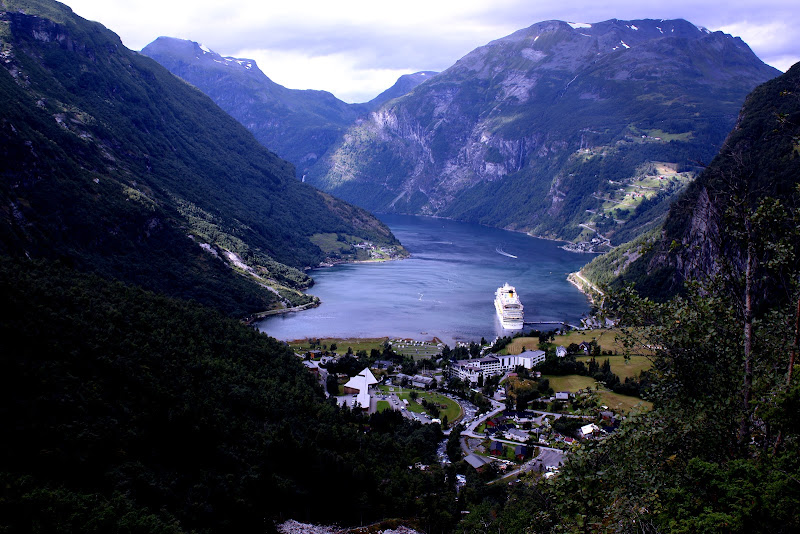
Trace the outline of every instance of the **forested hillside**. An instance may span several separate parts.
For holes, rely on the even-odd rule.
[[[611,258],[598,258],[583,270],[584,274],[597,283],[609,283],[618,288],[627,283],[634,283],[641,294],[662,299],[680,291],[686,280],[713,277],[732,267],[745,271],[749,246],[768,237],[779,241],[769,247],[758,246],[752,249],[750,256],[759,265],[752,271],[760,294],[768,294],[782,288],[785,293],[788,283],[785,273],[766,272],[763,266],[774,264],[795,241],[796,220],[783,218],[773,213],[778,207],[770,205],[775,202],[795,215],[798,209],[797,188],[800,167],[800,65],[796,65],[785,74],[760,86],[748,96],[735,127],[730,133],[721,151],[699,177],[671,207],[661,233],[650,238],[645,245],[625,254],[627,261],[605,268]],[[613,252],[612,257],[622,256],[620,252]]]
[[[167,37],[160,37],[142,49],[142,54],[152,58],[173,73],[201,90],[223,109],[249,129],[264,146],[297,166],[301,171],[324,155],[357,117],[367,112],[369,107],[363,104],[347,104],[326,91],[288,89],[274,82],[265,75],[252,59],[225,57],[195,42]]]
[[[0,530],[4,532],[271,532],[273,519],[288,518],[356,524],[394,516],[425,516],[418,500],[433,492],[444,492],[434,473],[408,469],[415,461],[432,462],[441,433],[439,426],[413,423],[394,413],[364,417],[324,402],[322,389],[287,346],[203,306],[167,298],[47,262],[0,257],[0,413],[4,437],[0,444]]]
[[[578,447],[552,482],[508,491],[509,496],[473,510],[464,527],[487,525],[486,532],[616,532],[741,532],[788,533],[800,530],[800,386],[796,368],[800,333],[800,64],[785,74],[759,87],[750,95],[725,147],[671,211],[663,230],[597,261],[587,275],[601,276],[603,264],[611,270],[631,264],[623,279],[641,275],[633,288],[618,286],[606,295],[604,312],[619,320],[628,348],[653,351],[652,384],[648,398],[654,404],[653,411],[633,415],[605,439]],[[676,297],[674,283],[686,283]],[[641,293],[666,299],[657,303]],[[647,264],[657,268],[647,273]]]
[[[311,239],[321,234],[399,245],[386,227],[366,212],[321,193],[295,180],[293,167],[264,148],[246,130],[199,91],[178,79],[151,59],[125,49],[117,36],[97,23],[83,20],[62,4],[45,0],[5,0],[0,6],[0,96],[0,250],[5,254],[60,259],[81,269],[134,283],[170,295],[195,299],[238,315],[286,304],[309,302],[300,292],[312,283],[302,269],[319,264],[327,255]],[[271,285],[281,296],[264,289]]]
[[[422,72],[403,76],[392,86],[368,103],[348,104],[326,91],[289,89],[274,82],[261,71],[253,59],[225,57],[196,42],[166,37],[160,37],[142,49],[142,53],[157,61],[171,72],[198,88],[251,132],[262,145],[296,165],[300,178],[312,166],[325,157],[328,151],[338,143],[348,127],[373,109],[392,99],[406,93],[436,73]]]

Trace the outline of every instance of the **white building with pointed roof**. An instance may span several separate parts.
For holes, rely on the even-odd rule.
[[[379,383],[371,372],[369,368],[366,368],[357,375],[351,378],[344,386],[345,393],[356,394],[356,403],[363,409],[369,410],[370,406],[370,401],[369,386]]]

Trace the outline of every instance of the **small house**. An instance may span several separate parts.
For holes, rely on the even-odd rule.
[[[502,456],[504,453],[504,445],[500,442],[496,441],[492,441],[490,447],[490,453],[494,456]]]
[[[305,367],[313,374],[318,377],[320,371],[319,370],[319,363],[312,360],[307,360],[302,362]]]
[[[465,461],[471,466],[475,469],[480,472],[486,467],[487,461],[477,455],[473,454],[470,454],[465,457]]]
[[[520,460],[523,460],[527,457],[528,453],[528,449],[526,445],[519,445],[515,447],[515,457]]]
[[[556,350],[556,356],[560,358],[566,357],[567,353],[567,349],[563,346],[558,346]]]
[[[586,439],[594,435],[596,436],[599,432],[599,427],[593,423],[585,425],[580,428],[580,436],[585,439]]]
[[[435,378],[418,375],[414,375],[411,380],[411,386],[419,388],[428,389],[435,386],[436,382]]]

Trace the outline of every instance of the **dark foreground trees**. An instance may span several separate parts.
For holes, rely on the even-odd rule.
[[[327,403],[315,379],[285,345],[212,310],[45,263],[0,257],[0,418],[3,438],[0,442],[0,531],[14,532],[269,532],[275,519],[288,518],[354,524],[390,517],[416,517],[421,510],[418,498],[431,492],[431,474],[407,468],[416,462],[433,463],[441,432],[438,425],[419,425],[392,413],[368,417]]]

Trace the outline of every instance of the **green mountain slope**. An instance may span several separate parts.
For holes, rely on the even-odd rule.
[[[719,154],[671,208],[660,235],[636,260],[612,276],[602,267],[593,272],[601,260],[597,260],[587,267],[585,275],[597,281],[612,282],[615,287],[627,282],[636,283],[639,290],[648,296],[662,298],[681,290],[685,280],[702,278],[717,275],[725,262],[741,267],[745,259],[741,238],[731,238],[730,231],[748,210],[754,210],[765,197],[777,198],[787,209],[798,210],[797,190],[800,173],[800,65],[795,65],[787,73],[756,88],[747,98],[735,127],[731,132]],[[787,283],[769,274],[766,285],[775,289]],[[775,222],[773,230],[782,232],[788,240],[785,246],[791,248],[791,228],[784,230]],[[765,256],[772,262],[777,253]]]
[[[99,24],[83,20],[58,2],[7,0],[0,11],[0,91],[3,103],[0,109],[0,250],[6,254],[50,257],[175,296],[193,298],[237,314],[310,301],[298,292],[312,282],[301,269],[323,262],[327,254],[311,241],[314,236],[331,234],[398,245],[388,229],[364,211],[345,204],[296,181],[293,167],[262,147],[251,134],[203,95],[150,59],[125,48],[117,36]],[[262,286],[273,285],[280,297]]]
[[[779,73],[759,60],[741,40],[718,32],[711,33],[682,20],[609,21],[588,25],[572,25],[557,21],[542,22],[478,48],[404,97],[390,102],[351,129],[338,148],[309,172],[308,180],[324,189],[371,210],[438,215],[576,241],[587,241],[597,233],[614,243],[616,232],[628,237],[647,230],[665,211],[636,212],[643,200],[667,202],[693,178],[700,162],[711,160],[730,129],[745,95],[755,86]]]
[[[288,89],[272,81],[261,71],[253,60],[240,58],[224,57],[195,42],[165,37],[160,37],[141,50],[143,54],[157,61],[171,72],[203,91],[223,109],[248,128],[263,145],[296,165],[301,171],[324,155],[332,144],[341,137],[347,126],[368,109],[366,105],[348,104],[339,100],[330,93],[323,91]]]

